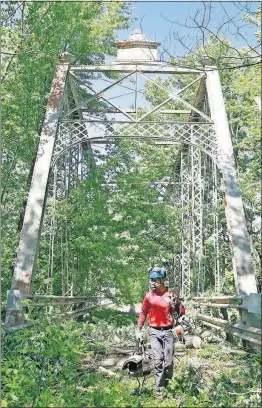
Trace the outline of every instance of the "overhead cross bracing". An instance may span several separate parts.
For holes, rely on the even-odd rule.
[[[54,157],[58,156],[71,149],[66,136],[70,134],[71,146],[78,145],[87,140],[93,145],[98,143],[104,145],[108,143],[115,143],[116,139],[126,138],[130,139],[147,140],[162,146],[172,144],[180,146],[180,150],[177,154],[177,158],[182,156],[185,163],[189,145],[192,150],[192,155],[195,159],[178,172],[179,182],[183,184],[182,195],[187,188],[188,195],[180,200],[180,204],[188,215],[186,224],[186,215],[183,215],[183,230],[188,234],[188,238],[183,234],[181,238],[181,248],[177,249],[179,253],[179,269],[181,273],[180,279],[176,279],[176,283],[181,292],[186,295],[195,290],[199,293],[205,287],[199,285],[200,278],[198,277],[198,285],[192,285],[190,274],[194,270],[195,279],[201,272],[203,268],[201,261],[203,256],[201,243],[203,232],[200,217],[202,209],[202,198],[200,192],[201,186],[197,187],[199,170],[201,173],[201,160],[199,152],[199,144],[202,148],[203,158],[207,153],[215,161],[216,153],[216,145],[215,136],[212,126],[212,120],[202,111],[185,101],[187,107],[191,108],[188,112],[188,122],[180,118],[181,112],[176,109],[170,110],[170,103],[183,101],[180,95],[192,86],[202,81],[203,75],[199,75],[186,86],[179,90],[173,95],[169,96],[159,103],[156,107],[140,112],[138,102],[138,94],[143,94],[143,88],[138,88],[138,83],[140,71],[135,71],[130,75],[121,77],[121,82],[111,80],[109,85],[100,90],[98,86],[108,82],[107,78],[101,79],[101,73],[97,79],[83,77],[79,80],[77,76],[73,75],[75,86],[79,84],[81,96],[78,108],[82,110],[84,117],[81,121],[72,120],[70,116],[76,112],[76,108],[68,110],[63,109],[63,115],[60,122],[56,144],[54,150]],[[127,113],[128,109],[124,109],[121,104],[122,93],[119,98],[106,94],[110,91],[115,93],[114,86],[121,92],[122,88],[133,91],[134,101],[133,105],[136,109]],[[118,113],[121,117],[117,120],[108,119],[109,114]],[[162,108],[169,103],[168,120],[165,120],[167,115]],[[192,253],[199,259],[191,266]],[[114,103],[114,110],[109,108],[112,98],[118,101]],[[189,209],[189,204],[194,194],[194,203]],[[193,230],[193,239],[192,248],[190,249],[190,241]],[[154,79],[150,79],[152,84],[159,88]],[[87,89],[87,96],[82,92]],[[133,74],[134,80],[129,84]],[[205,120],[198,123],[199,118]],[[192,218],[193,225],[189,226]],[[157,76],[161,74],[158,69]],[[177,122],[173,121],[175,115]],[[175,276],[179,275],[178,269]],[[145,79],[149,79],[148,73]],[[96,105],[96,111],[92,105]],[[104,118],[98,117],[104,114]],[[182,187],[176,187],[177,191]],[[125,98],[123,103],[127,103]]]
[[[174,178],[178,177],[180,185],[176,187],[177,192],[181,195],[179,204],[187,214],[182,214],[182,226],[181,247],[175,250],[179,253],[174,255],[177,261],[176,274],[176,284],[183,294],[187,295],[194,290],[198,293],[204,290],[204,282],[201,278],[204,266],[202,242],[203,238],[202,217],[203,207],[201,191],[202,187],[199,183],[198,175],[204,165],[201,161],[199,146],[202,150],[202,162],[206,154],[215,162],[217,149],[215,135],[210,117],[205,113],[204,104],[199,102],[199,96],[195,107],[181,97],[185,91],[196,84],[198,88],[197,94],[203,94],[203,74],[195,73],[196,77],[189,84],[173,93],[169,92],[157,106],[139,111],[142,104],[138,104],[139,94],[143,96],[144,89],[139,87],[139,78],[144,77],[152,83],[155,88],[163,89],[148,73],[144,76],[140,69],[122,76],[120,80],[114,81],[101,76],[101,70],[97,78],[88,77],[86,70],[82,72],[77,71],[78,75],[73,74],[74,85],[78,83],[80,95],[78,109],[82,110],[84,117],[82,121],[77,122],[69,117],[75,113],[76,109],[64,110],[59,127],[57,140],[54,151],[54,156],[59,155],[70,147],[65,135],[71,134],[71,147],[88,139],[91,145],[98,144],[115,143],[116,139],[126,138],[130,139],[147,140],[160,146],[177,145],[180,149],[177,154],[179,162],[183,161],[183,168],[174,169]],[[122,107],[121,102],[127,103],[126,94],[121,89],[131,91],[133,98],[133,110]],[[171,109],[172,102],[181,104],[185,103],[188,110]],[[163,76],[163,70],[159,69],[151,76],[158,77]],[[194,159],[186,164],[189,148]],[[192,283],[193,274],[198,283]],[[119,97],[113,96],[116,92],[120,92]],[[108,119],[110,113],[115,117]],[[168,104],[168,110],[162,110]],[[82,93],[85,88],[88,94]],[[113,105],[111,99],[116,99]],[[219,291],[218,283],[215,288]],[[187,112],[187,119],[183,118]],[[118,120],[116,120],[116,112],[118,116]],[[192,263],[192,253],[194,262]],[[194,203],[190,204],[193,199]]]
[[[50,236],[50,259],[47,279],[51,278],[54,256],[58,259],[58,255],[54,253],[56,245],[55,234],[58,228],[55,218],[56,204],[66,199],[77,186],[91,175],[95,166],[99,166],[101,152],[109,145],[115,145],[120,140],[136,140],[164,148],[168,146],[174,146],[173,181],[179,183],[165,186],[166,199],[154,204],[178,206],[181,210],[179,245],[174,248],[173,259],[173,272],[170,276],[182,294],[202,293],[211,281],[219,293],[222,271],[221,264],[220,219],[218,206],[224,196],[226,201],[226,218],[232,251],[232,260],[237,292],[256,292],[250,249],[242,201],[236,174],[232,147],[218,73],[215,67],[206,67],[200,70],[192,70],[165,65],[156,61],[128,62],[124,64],[116,62],[109,66],[71,66],[65,54],[57,66],[45,117],[40,143],[22,229],[12,288],[28,294],[33,273],[37,263],[37,250],[42,234],[46,234],[46,227]],[[73,280],[67,263],[68,253],[66,248],[61,257],[61,269],[65,271],[62,284],[64,294],[74,294]],[[212,265],[206,263],[206,251],[210,250],[211,245],[214,252],[214,261]],[[66,221],[63,226],[59,226],[64,245],[68,241]],[[175,78],[182,75],[188,76],[187,85],[181,86]],[[158,94],[157,103],[151,104],[149,90]],[[166,78],[173,77],[175,86],[167,86]],[[206,238],[212,236],[212,245]],[[45,214],[46,207],[50,210],[49,215]],[[221,181],[225,191],[220,190]],[[48,290],[52,292],[51,283]]]

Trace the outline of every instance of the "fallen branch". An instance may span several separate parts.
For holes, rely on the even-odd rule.
[[[132,354],[133,350],[131,349],[123,349],[117,348],[113,348],[108,351],[108,355],[113,355],[115,354],[120,355],[124,355],[124,356]]]
[[[253,393],[261,394],[261,390],[252,390],[242,393],[232,392],[228,392],[228,394],[233,395],[244,395],[248,394]]]
[[[76,391],[81,392],[90,392],[90,388],[86,387],[76,386]]]
[[[198,369],[207,368],[211,369],[211,370],[216,372],[216,370],[209,365],[202,365],[198,367]]]
[[[99,372],[103,373],[112,378],[112,377],[115,378],[120,378],[120,376],[114,372],[110,370],[103,368],[105,367],[99,366],[98,369]]]

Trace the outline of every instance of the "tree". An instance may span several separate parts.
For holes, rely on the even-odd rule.
[[[235,156],[240,186],[244,204],[248,229],[250,235],[255,271],[259,276],[261,264],[261,250],[259,245],[260,223],[260,184],[261,176],[260,153],[260,112],[255,101],[255,96],[261,94],[261,72],[259,64],[246,64],[247,49],[239,50],[231,44],[225,36],[222,42],[213,32],[211,34],[205,37],[204,45],[194,43],[191,50],[183,59],[183,65],[190,67],[199,67],[199,62],[208,55],[217,64],[220,71],[223,92],[225,99]],[[169,78],[163,82],[158,78],[159,83],[167,89],[174,90],[179,89],[187,85],[194,78],[189,76]],[[146,90],[147,97],[155,107],[161,98],[162,92],[149,84]],[[260,9],[255,12],[255,17],[244,16],[244,21],[249,18],[252,23],[258,24],[261,13]],[[191,88],[185,95],[185,99],[194,105],[194,97],[195,89]],[[236,55],[241,69],[231,69],[236,62]],[[171,64],[179,64],[180,60],[171,56]],[[230,256],[228,252],[225,268],[230,268]],[[223,237],[227,240],[225,232]],[[226,226],[223,220],[224,229]],[[177,105],[178,109],[182,107]]]
[[[92,294],[106,291],[108,297],[113,287],[118,289],[114,298],[128,303],[140,300],[141,295],[147,288],[148,281],[146,272],[149,262],[155,263],[160,261],[161,257],[172,259],[174,246],[179,242],[178,222],[179,210],[172,205],[166,206],[159,199],[159,194],[150,181],[173,175],[170,160],[174,154],[174,149],[161,150],[145,142],[136,142],[122,139],[118,145],[118,152],[107,156],[104,163],[93,170],[89,177],[79,185],[77,189],[71,192],[67,200],[56,203],[55,218],[55,241],[51,256],[52,271],[49,275],[50,282],[45,280],[50,264],[50,250],[49,237],[41,241],[34,289],[41,292],[52,289],[55,294],[65,293],[73,286],[73,294]],[[168,191],[163,194],[168,200]]]
[[[168,55],[171,60],[170,62],[179,66],[185,66],[197,68],[201,70],[201,59],[189,59],[189,55],[195,55],[199,48],[203,50],[202,57],[211,57],[214,65],[216,65],[220,71],[225,70],[237,69],[245,66],[250,67],[261,64],[261,32],[258,30],[261,25],[261,9],[258,2],[235,2],[235,12],[232,16],[227,10],[226,4],[221,3],[217,4],[212,2],[202,2],[201,6],[192,16],[188,16],[184,22],[179,20],[173,21],[167,16],[162,16],[167,22],[172,23],[172,27],[169,33],[169,38],[166,38],[166,43],[172,43],[175,50],[177,45],[183,49],[183,56],[179,55],[167,46],[163,45],[162,55]],[[226,48],[231,51],[230,56],[225,53],[221,54],[219,59],[209,51],[209,44],[212,37],[216,42],[218,47]],[[233,35],[235,39],[245,44],[241,49],[227,39]],[[224,13],[222,19],[218,22],[216,16],[217,8]],[[252,28],[256,30],[254,34],[253,40],[245,33]],[[180,34],[185,27],[187,35]]]
[[[54,69],[59,53],[66,50],[74,55],[77,63],[102,63],[106,54],[113,55],[116,51],[114,43],[116,30],[127,26],[129,22],[128,8],[125,3],[109,3],[89,2],[85,3],[29,2],[6,2],[3,8],[2,17],[2,49],[3,57],[1,69],[2,79],[2,101],[3,132],[2,199],[3,221],[3,272],[4,290],[9,287],[12,274],[12,266],[18,241],[18,224],[31,179],[30,174],[33,167],[44,113],[51,84]]]

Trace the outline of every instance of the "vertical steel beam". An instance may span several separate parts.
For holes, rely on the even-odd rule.
[[[215,291],[218,295],[220,292],[220,287],[221,281],[220,272],[219,251],[219,247],[218,214],[218,205],[217,182],[217,169],[216,164],[212,158],[212,164],[211,162],[212,168],[212,202],[213,220],[214,252],[215,256],[214,257],[214,265],[215,287]]]
[[[181,257],[180,253],[175,253],[174,251],[173,264],[173,274],[171,284],[172,285],[174,285],[170,287],[174,287],[179,293],[182,293],[181,288],[182,288],[181,281],[182,276],[181,275]]]
[[[230,241],[232,246],[233,262],[233,267],[236,289],[237,294],[249,295],[251,293],[257,293],[255,277],[252,264],[250,244],[246,223],[242,199],[237,176],[232,142],[227,117],[219,74],[216,67],[207,67],[206,78],[207,92],[211,115],[213,120],[217,138],[218,154],[218,166],[222,174],[225,190],[226,213],[227,225]]]
[[[50,96],[48,101],[41,133],[39,146],[30,188],[20,239],[19,247],[13,275],[12,289],[20,290],[23,295],[28,294],[36,258],[37,250],[44,210],[48,179],[51,162],[56,136],[61,102],[63,95],[69,67],[69,63],[60,63],[56,65]],[[10,324],[10,320],[7,314],[7,320]]]
[[[208,229],[210,217],[209,204],[209,181],[211,177],[210,172],[210,167],[209,165],[210,157],[204,154],[201,154],[201,174],[202,196],[201,200],[202,204],[201,227],[201,237],[202,241],[201,254],[202,259],[201,262],[201,281],[199,281],[199,286],[200,292],[204,292],[207,287],[208,281],[210,274],[210,270],[207,264],[207,248],[209,236]],[[211,210],[212,213],[212,207]]]
[[[191,284],[190,268],[191,260],[191,221],[191,215],[189,206],[190,202],[189,191],[189,156],[188,147],[185,147],[181,152],[181,196],[182,218],[181,245],[181,293],[184,297],[190,294]]]
[[[179,242],[174,242],[173,255],[173,274],[171,283],[176,290],[180,293],[182,293],[182,272],[181,265],[182,267],[181,246],[181,233]],[[182,201],[181,196],[182,198],[181,172],[181,151],[179,151],[176,156],[174,164],[174,181],[178,183],[173,185],[173,189],[172,200],[174,207],[179,207],[180,211],[181,209]],[[179,228],[182,232],[182,216],[180,216]]]
[[[203,286],[203,268],[202,264],[203,260],[203,246],[202,242],[203,238],[203,227],[202,229],[203,222],[202,218],[203,218],[202,190],[201,169],[201,150],[194,146],[190,146],[191,158],[191,192],[192,226],[192,249],[193,271],[193,277],[195,288],[196,292],[199,293]],[[196,140],[191,140],[194,142]]]

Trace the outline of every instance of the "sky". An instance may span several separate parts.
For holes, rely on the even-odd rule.
[[[165,41],[174,30],[178,30],[180,36],[188,37],[188,29],[172,23],[171,21],[176,21],[182,24],[188,19],[194,16],[198,9],[203,9],[203,2],[170,2],[156,1],[150,2],[132,2],[130,6],[132,13],[133,22],[129,28],[125,30],[119,30],[117,33],[117,38],[120,42],[126,40],[135,28],[141,28],[147,39],[161,42],[165,47],[169,49],[172,55],[174,55],[173,51],[178,55],[184,56],[187,52],[181,45],[174,41]],[[216,32],[216,29],[227,16],[232,17],[238,14],[238,24],[242,24],[243,11],[238,8],[234,2],[212,2],[212,15],[210,28]],[[231,24],[230,30],[227,34],[229,39],[235,46],[239,48],[247,45],[245,39],[247,39],[250,45],[256,45],[254,33],[258,28],[246,26],[241,29],[244,39],[238,36],[234,35],[234,26]],[[121,90],[114,88],[104,94],[105,98],[113,98],[112,102],[123,108],[128,108],[133,100],[133,95],[125,96],[123,95],[121,99],[115,99],[119,94],[123,94],[125,90]],[[254,10],[260,6],[260,2],[252,2],[252,9]],[[106,63],[110,64],[116,57],[106,57]],[[101,81],[97,85],[102,89],[107,85]],[[147,107],[145,101],[143,107]],[[242,2],[243,6],[245,6],[245,2]],[[195,31],[189,35],[194,35]],[[164,57],[164,61],[169,58]]]
[[[142,28],[148,40],[157,40],[176,53],[176,54],[185,55],[185,49],[176,42],[165,41],[173,31],[179,31],[179,34],[186,37],[188,36],[189,30],[181,26],[175,25],[166,20],[177,21],[182,24],[189,16],[194,16],[197,10],[204,7],[202,2],[167,2],[161,1],[157,2],[135,2],[131,3],[132,17],[135,20],[127,30],[119,30],[117,34],[118,40],[126,40],[131,32],[136,28]],[[239,12],[239,20],[243,14],[236,6],[234,2],[212,2],[213,11],[211,20],[212,28],[215,28],[226,16],[225,11],[230,16],[234,16]],[[238,36],[234,35],[234,29],[232,24],[231,29],[232,34],[228,34],[230,41],[238,47],[242,47],[246,45],[245,41]],[[254,31],[254,27],[245,27],[241,30],[245,38],[254,45],[255,44]],[[249,5],[252,3],[253,9],[257,8],[262,4],[258,2],[250,2]],[[245,5],[245,2],[241,2],[242,6]]]

